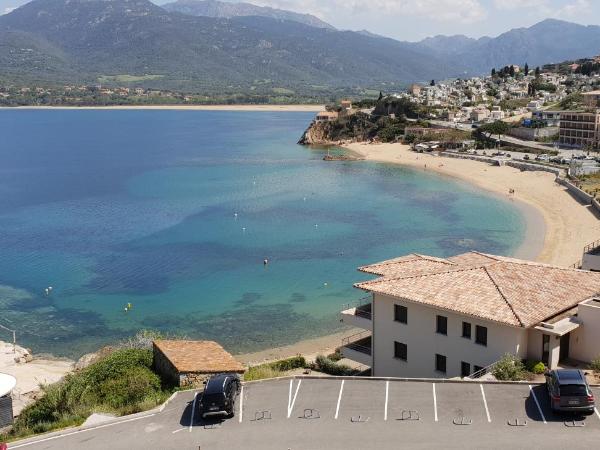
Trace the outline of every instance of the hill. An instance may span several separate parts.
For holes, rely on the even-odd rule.
[[[247,3],[239,3],[223,2],[215,0],[179,0],[162,5],[165,10],[195,16],[202,16],[218,18],[227,18],[253,16],[265,17],[274,19],[292,21],[319,28],[334,29],[334,27],[313,15],[307,14],[302,14],[284,10],[267,7],[262,7]]]

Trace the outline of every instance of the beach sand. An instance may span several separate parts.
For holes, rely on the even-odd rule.
[[[0,107],[0,109],[44,109],[48,110],[61,109],[90,110],[186,110],[211,111],[224,111],[273,112],[318,112],[324,109],[324,105],[301,105],[296,105],[125,105],[103,106],[28,106],[6,107]]]

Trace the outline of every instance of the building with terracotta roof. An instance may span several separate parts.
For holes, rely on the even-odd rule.
[[[192,386],[199,385],[212,375],[222,373],[244,373],[246,368],[239,362],[219,344],[213,341],[169,340],[155,340],[153,344],[153,365],[156,371],[164,378],[179,386]]]
[[[371,367],[373,376],[428,377],[446,377],[468,376],[494,363],[507,353],[542,362],[553,369],[567,359],[589,362],[600,355],[600,296],[600,273],[566,268],[476,252],[470,252],[448,258],[440,258],[414,254],[358,268],[363,272],[379,276],[374,280],[358,283],[354,286],[371,294],[369,299],[342,312],[342,321],[366,331],[344,339],[342,350],[344,356]]]

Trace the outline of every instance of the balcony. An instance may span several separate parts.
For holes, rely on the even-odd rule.
[[[341,352],[343,357],[357,362],[366,366],[372,367],[372,337],[369,331],[365,331],[363,332],[354,334],[343,339],[342,340]]]
[[[370,296],[354,302],[343,305],[342,310],[340,313],[340,320],[344,323],[353,327],[368,330],[372,330],[372,304]]]

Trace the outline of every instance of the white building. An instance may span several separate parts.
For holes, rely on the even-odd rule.
[[[473,252],[446,259],[414,254],[360,268],[364,272],[381,276],[375,280],[359,283],[355,286],[371,293],[371,301],[342,311],[342,320],[347,324],[362,328],[365,332],[343,339],[342,355],[371,367],[373,376],[416,377],[437,377],[446,378],[470,375],[494,363],[507,353],[526,359],[541,361],[553,369],[568,358],[588,362],[600,355],[600,300],[595,298],[600,289],[600,273],[565,268]]]

